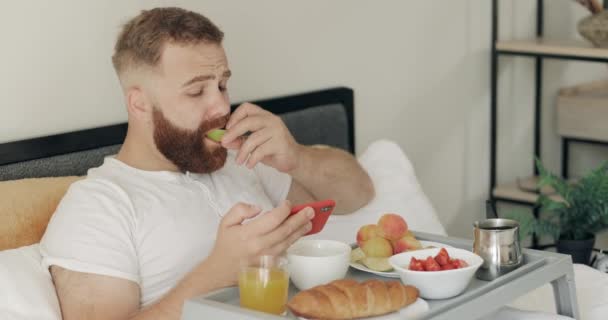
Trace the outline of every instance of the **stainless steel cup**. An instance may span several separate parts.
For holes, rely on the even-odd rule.
[[[523,264],[523,256],[521,250],[519,239],[519,224],[517,221],[508,219],[488,219],[481,221],[477,221],[473,224],[474,228],[474,243],[473,252],[477,254],[483,258],[484,262],[478,270],[476,274],[477,278],[484,280],[492,280],[500,276],[516,269]]]

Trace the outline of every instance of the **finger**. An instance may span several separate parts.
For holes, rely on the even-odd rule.
[[[287,217],[290,213],[291,209],[291,204],[287,199],[279,206],[269,211],[265,214],[257,219],[248,224],[248,229],[252,230],[254,234],[262,235],[267,233],[277,228]]]
[[[226,129],[227,129],[231,128],[234,123],[236,123],[247,117],[249,115],[251,115],[255,113],[255,108],[252,107],[253,104],[247,102],[238,106],[234,112],[232,112],[228,121],[226,124]]]
[[[249,116],[261,113],[261,112],[265,110],[256,105],[249,103],[243,103],[232,113],[226,125],[226,129],[230,129],[234,124]]]
[[[307,208],[303,209],[302,212],[295,215],[291,217],[286,220],[276,229],[271,231],[264,236],[261,240],[265,248],[273,247],[288,240],[293,234],[298,232],[304,227],[310,223],[310,219],[314,216],[314,210],[308,206]]]
[[[261,212],[261,208],[255,205],[248,204],[242,203],[238,203],[234,205],[222,219],[220,225],[223,228],[241,224],[245,220],[256,216]]]
[[[308,222],[294,232],[288,237],[283,241],[279,242],[269,249],[267,250],[269,255],[280,255],[286,251],[290,246],[303,236],[307,234],[312,228],[312,223]]]
[[[258,162],[262,161],[265,157],[273,154],[273,150],[276,150],[276,145],[273,145],[271,137],[263,144],[254,149],[247,160],[247,165],[246,163],[247,168],[252,169]]]
[[[236,123],[229,129],[225,133],[221,140],[222,144],[227,144],[249,132],[255,133],[263,128],[269,124],[270,118],[265,115],[253,115],[246,118]]]
[[[239,150],[236,159],[237,164],[241,164],[245,162],[250,153],[252,153],[255,149],[260,147],[264,145],[268,141],[273,137],[269,134],[269,130],[262,130],[254,133],[248,137]]]
[[[242,136],[238,138],[229,143],[222,143],[222,146],[227,149],[236,150],[240,149],[242,145],[247,139],[247,137]]]

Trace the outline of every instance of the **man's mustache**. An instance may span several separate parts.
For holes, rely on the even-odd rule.
[[[204,131],[207,131],[216,128],[225,128],[226,125],[230,117],[230,114],[227,114],[227,115],[216,118],[209,120],[203,124]]]

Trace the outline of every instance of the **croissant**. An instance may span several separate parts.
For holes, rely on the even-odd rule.
[[[299,292],[288,302],[287,306],[294,315],[311,319],[322,319],[335,320],[350,319],[380,315],[396,311],[416,301],[419,293],[417,288],[409,285],[403,285],[398,281],[385,282],[380,280],[370,280],[360,283],[352,279],[344,279],[334,281],[324,285],[318,286]]]

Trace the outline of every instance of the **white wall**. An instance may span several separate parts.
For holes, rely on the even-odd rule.
[[[334,0],[285,1],[281,0],[238,1],[216,0],[152,1],[90,1],[65,0],[53,2],[33,1],[0,3],[0,38],[4,42],[0,51],[0,98],[0,142],[8,141],[125,121],[126,115],[110,61],[112,46],[120,24],[141,9],[155,6],[176,5],[201,12],[217,23],[226,34],[225,44],[234,76],[229,85],[233,102],[342,85],[355,89],[357,150],[362,151],[372,141],[382,138],[394,139],[404,148],[414,164],[421,182],[451,234],[471,237],[471,222],[483,216],[483,202],[487,195],[488,173],[490,0],[425,1],[419,0],[364,1]],[[527,174],[531,166],[531,91],[525,80],[531,73],[526,59],[510,59],[501,64],[501,155],[509,160],[501,162],[501,180],[507,180],[507,174]],[[545,88],[545,109],[549,109],[557,87],[601,75],[596,66],[549,63],[546,72],[553,80]],[[531,29],[533,13],[526,0],[502,1],[503,17],[501,36],[520,35]],[[552,1],[547,28],[566,35],[582,11],[564,1]],[[559,154],[551,116],[548,112],[543,136],[550,141],[542,153],[557,160]]]
[[[8,141],[120,122],[126,120],[126,112],[123,107],[118,83],[115,79],[110,58],[114,40],[119,29],[119,22],[129,15],[136,13],[137,3],[132,1],[28,1],[1,2],[0,7],[0,40],[2,44],[0,60],[0,141]]]

